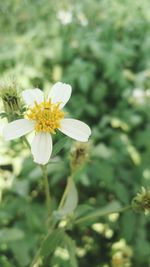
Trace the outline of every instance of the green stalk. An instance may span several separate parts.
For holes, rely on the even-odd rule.
[[[51,199],[49,185],[47,171],[47,166],[45,165],[39,165],[41,168],[43,176],[44,182],[45,192],[46,200],[46,204],[48,212],[49,213],[51,213]],[[26,137],[23,136],[22,139],[23,141],[29,149],[31,149],[30,146],[30,145]]]
[[[128,210],[132,208],[132,206],[131,205],[121,208],[117,208],[111,211],[99,211],[93,212],[90,214],[82,218],[77,219],[75,222],[75,224],[79,224],[86,223],[90,222],[90,220],[105,216],[107,216],[114,213],[121,213]]]
[[[47,170],[47,166],[45,165],[40,165],[42,170],[44,181],[45,192],[46,200],[46,204],[48,212],[49,213],[51,213],[51,199],[49,185]]]
[[[26,137],[24,136],[20,138],[22,139],[22,140],[26,145],[30,150],[30,145]]]

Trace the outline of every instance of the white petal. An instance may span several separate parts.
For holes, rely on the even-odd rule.
[[[44,101],[44,95],[42,91],[40,89],[36,88],[34,89],[27,89],[22,92],[22,96],[24,100],[27,105],[34,106],[35,100],[38,104],[39,103]]]
[[[33,155],[34,159],[34,160],[36,163],[44,165],[47,164],[50,158],[52,151],[52,139],[50,134],[48,133],[39,133],[37,134],[36,134],[31,145],[31,151]]]
[[[72,90],[71,86],[69,84],[61,83],[63,82],[59,82],[55,83],[52,87],[48,97],[52,100],[52,104],[53,102],[54,104],[58,102],[61,102],[60,107],[63,108],[70,98]]]
[[[34,129],[35,122],[33,121],[32,121],[25,119],[18,119],[18,120],[8,123],[3,129],[3,135],[6,141],[7,140],[11,140],[22,136],[30,132]]]
[[[78,141],[85,142],[87,142],[90,135],[91,135],[91,131],[88,125],[78,120],[74,119],[62,119],[61,122],[61,127],[59,129],[61,132],[74,139]]]

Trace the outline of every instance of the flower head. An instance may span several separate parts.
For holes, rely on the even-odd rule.
[[[133,253],[131,247],[127,245],[124,239],[121,239],[121,240],[117,242],[112,245],[112,258],[111,262],[113,267],[130,267],[131,265],[131,260]]]
[[[56,104],[53,104],[49,98],[48,100],[40,103],[35,102],[35,105],[29,109],[26,115],[26,118],[30,120],[34,120],[36,122],[35,126],[35,130],[37,133],[40,132],[48,132],[54,134],[56,129],[60,127],[61,118],[62,120],[64,117],[64,113],[60,108],[60,103]]]
[[[89,143],[84,143],[78,142],[72,147],[70,156],[71,166],[72,171],[75,171],[82,167],[89,159],[90,146]]]
[[[2,99],[5,111],[7,114],[9,120],[11,121],[13,117],[13,115],[18,113],[20,110],[20,98],[19,94],[18,85],[14,79],[10,79],[10,80],[1,83],[0,88],[0,96]]]
[[[64,83],[58,82],[54,84],[47,98],[45,98],[43,93],[39,88],[33,89],[28,89],[23,91],[22,95],[25,102],[27,106],[27,110],[24,118],[12,122],[8,124],[4,127],[3,133],[5,140],[11,140],[22,136],[32,131],[36,132],[31,145],[31,151],[33,155],[35,162],[42,165],[47,164],[52,152],[52,139],[51,135],[56,133],[56,131],[58,128],[61,132],[74,139],[81,142],[87,142],[90,135],[91,135],[91,131],[88,125],[76,119],[64,118],[65,113],[61,110],[63,108],[70,98],[71,94],[71,86]]]
[[[148,214],[150,211],[150,192],[149,188],[147,191],[143,186],[140,193],[136,193],[138,194],[133,198],[132,203],[132,207],[135,211],[144,212],[146,214]]]

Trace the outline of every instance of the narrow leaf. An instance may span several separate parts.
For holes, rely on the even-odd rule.
[[[66,234],[64,234],[63,240],[64,244],[66,247],[68,251],[70,258],[70,267],[78,267],[78,265],[75,252],[75,248],[76,248],[74,240],[73,240]]]
[[[83,224],[81,223],[87,224],[91,224],[91,221],[95,220],[95,219],[100,217],[103,216],[107,216],[109,214],[113,213],[120,212],[122,208],[121,207],[120,203],[116,201],[114,201],[112,202],[106,206],[102,208],[98,209],[94,210],[96,211],[89,212],[89,214],[84,215],[86,216],[81,217],[76,220],[76,224]]]
[[[30,266],[30,267],[34,267],[40,258],[42,257],[44,260],[44,262],[47,258],[49,256],[54,252],[58,245],[59,246],[60,246],[62,242],[64,233],[62,230],[63,229],[57,229],[49,233],[48,234],[43,241],[41,246],[37,252],[37,253]]]
[[[63,149],[64,145],[68,138],[66,137],[62,138],[54,145],[53,154],[52,152],[52,157],[54,157]]]
[[[61,218],[68,215],[74,211],[77,205],[78,201],[78,195],[76,187],[74,182],[72,178],[70,177],[69,176],[66,188],[63,196],[63,201],[61,202],[63,202],[59,211],[55,211],[55,216],[59,218]]]
[[[17,228],[9,229],[11,228],[5,228],[1,230],[0,231],[0,243],[9,242],[19,240],[23,238],[24,236],[24,232],[21,230]]]
[[[57,229],[55,230],[48,235],[47,236],[45,240],[44,240],[40,250],[40,255],[45,258],[51,254],[55,250],[57,246],[61,244],[64,232],[60,229]]]
[[[1,112],[0,113],[0,117],[3,118],[7,117],[7,113],[3,111]]]

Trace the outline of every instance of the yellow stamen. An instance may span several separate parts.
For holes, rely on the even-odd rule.
[[[52,104],[50,99],[41,103],[37,103],[35,100],[35,104],[34,107],[29,108],[29,109],[26,114],[26,118],[29,120],[33,120],[36,122],[35,125],[35,131],[38,132],[48,132],[54,134],[55,134],[55,130],[60,127],[60,122],[64,117],[64,112],[60,110],[60,103]]]

